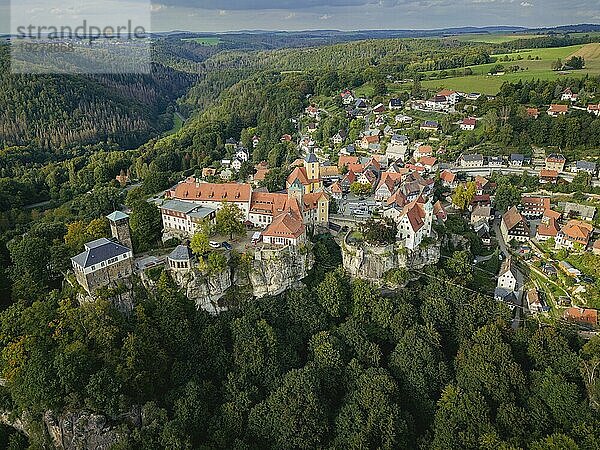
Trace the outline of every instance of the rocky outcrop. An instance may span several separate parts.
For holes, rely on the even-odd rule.
[[[191,269],[171,269],[170,272],[175,282],[184,292],[187,297],[196,303],[197,307],[215,315],[227,310],[229,306],[222,301],[231,287],[248,289],[253,296],[259,298],[271,295],[277,295],[298,285],[308,274],[314,263],[314,258],[311,244],[297,247],[293,246],[279,247],[259,247],[254,252],[253,259],[236,265],[230,259],[226,268],[217,272],[200,271],[196,263]],[[147,276],[142,273],[142,280],[146,286],[153,288],[155,283]]]
[[[365,279],[379,286],[385,286],[384,275],[395,269],[420,270],[429,265],[438,264],[440,257],[440,244],[436,242],[421,246],[414,250],[406,249],[401,243],[397,243],[384,246],[374,246],[363,242],[359,243],[349,243],[346,235],[342,244],[343,265],[346,272],[355,278]]]
[[[282,248],[263,248],[256,251],[254,260],[249,274],[254,296],[260,298],[267,296],[277,295],[300,284],[301,280],[305,279],[314,264],[314,257],[311,246],[304,245],[299,247],[289,246]]]
[[[176,283],[184,290],[187,297],[195,302],[198,308],[215,315],[227,310],[226,306],[219,303],[226,292],[232,285],[232,267],[228,267],[224,270],[213,274],[203,273],[196,269],[185,271],[178,270],[172,271],[172,275]]]
[[[44,414],[43,420],[53,445],[56,449],[73,450],[83,449],[90,450],[102,450],[112,448],[121,438],[129,433],[130,427],[141,427],[141,413],[137,407],[128,414],[120,418],[116,424],[109,421],[106,416],[83,410],[68,413],[58,416],[49,411]]]

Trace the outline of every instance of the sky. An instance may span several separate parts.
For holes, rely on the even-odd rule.
[[[130,17],[135,19],[135,11],[140,12],[139,21],[145,22],[144,15],[151,11],[151,31],[185,30],[203,32],[246,30],[299,30],[322,29],[354,30],[367,29],[428,29],[467,26],[482,26],[503,25],[537,27],[583,23],[600,23],[600,0],[296,0],[154,0],[153,4],[139,0],[13,0],[13,9],[17,4],[19,21],[28,20],[36,14],[40,23],[55,24],[65,21],[80,21],[84,18],[112,22]],[[10,15],[9,0],[0,0],[0,33],[10,29],[9,21]]]

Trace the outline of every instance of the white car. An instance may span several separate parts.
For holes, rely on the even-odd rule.
[[[210,241],[209,244],[211,248],[215,249],[219,249],[221,246],[221,244],[217,242],[213,241]]]

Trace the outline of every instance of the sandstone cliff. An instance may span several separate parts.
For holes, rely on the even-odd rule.
[[[295,247],[289,246],[282,249],[275,250],[271,249],[262,249],[257,251],[248,275],[253,289],[253,296],[260,298],[267,296],[277,295],[299,284],[301,280],[305,278],[314,265],[314,257],[310,246]]]
[[[299,284],[308,274],[314,264],[314,258],[311,245],[298,247],[260,247],[255,250],[251,261],[241,264],[233,264],[230,258],[227,268],[218,272],[212,272],[200,271],[196,266],[190,270],[171,270],[171,274],[176,283],[185,293],[188,298],[194,301],[199,309],[203,309],[212,314],[218,314],[228,309],[228,305],[224,304],[223,298],[231,287],[247,287],[253,296],[259,298],[271,295],[277,295]],[[143,277],[144,283],[151,286],[153,282],[147,277]]]
[[[399,243],[392,244],[385,246],[373,246],[363,242],[359,243],[350,243],[346,235],[341,245],[342,249],[343,264],[345,271],[353,277],[368,280],[379,286],[385,286],[384,275],[390,271],[396,269],[420,270],[429,265],[438,264],[440,257],[440,244],[436,242],[418,248],[413,251],[405,248]]]

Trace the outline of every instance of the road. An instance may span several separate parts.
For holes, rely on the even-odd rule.
[[[493,167],[487,166],[468,168],[457,166],[453,166],[449,169],[453,172],[460,172],[475,176],[476,175],[485,176],[489,176],[494,172],[499,172],[503,174],[507,174],[521,175],[525,173],[535,177],[539,176],[539,171],[530,167]],[[577,174],[566,172],[560,172],[559,177],[567,181],[571,182]],[[600,187],[600,180],[592,180],[592,187]]]

